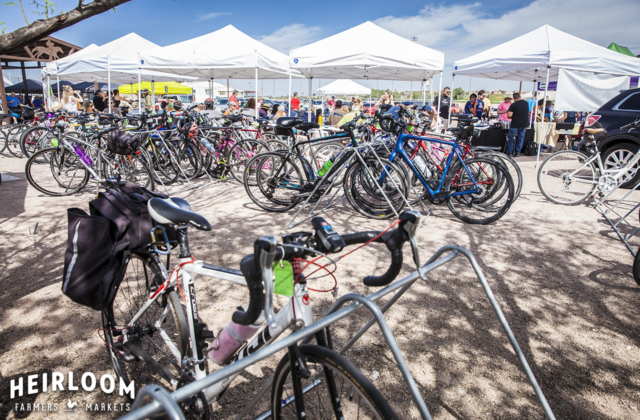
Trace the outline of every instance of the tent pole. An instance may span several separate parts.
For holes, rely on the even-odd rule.
[[[534,71],[534,76],[532,94],[532,108],[530,111],[531,115],[529,128],[533,128],[534,115],[534,111],[532,110],[536,107],[537,95],[537,74],[538,70],[537,67]]]
[[[311,122],[311,113],[312,95],[312,82],[313,78],[312,76],[309,80],[309,95],[308,93],[309,99],[309,105],[307,115],[308,113],[308,122]]]
[[[60,91],[59,76],[57,75],[56,74],[57,84],[57,90],[58,98],[58,102],[61,106]]]
[[[156,101],[155,96],[155,82],[153,79],[151,82],[151,86],[152,104],[152,113],[154,110]]]
[[[441,71],[440,77],[438,94],[439,102],[438,100],[437,111],[437,118],[439,117],[441,109],[442,95],[442,84],[443,80],[442,73]]]
[[[229,100],[230,96],[229,80],[229,78],[227,78],[227,79],[227,97]]]
[[[142,113],[142,108],[141,89],[141,75],[140,68],[138,68],[138,88],[139,108],[139,112]]]
[[[544,128],[544,115],[546,107],[546,103],[547,95],[549,80],[549,75],[551,66],[547,66],[547,72],[546,76],[545,89],[543,99],[543,104],[541,122],[542,122],[541,127]],[[541,141],[538,144],[538,149],[535,168],[538,168],[539,159],[541,151],[542,139],[538,139]],[[551,123],[551,117],[549,123],[549,128]],[[545,130],[541,129],[540,134]],[[537,113],[537,106],[536,111]],[[545,136],[546,138],[546,131]]]
[[[112,105],[111,90],[110,71],[110,56],[108,56],[107,59],[108,82],[108,87],[109,107],[109,113],[113,112],[112,111]]]
[[[289,76],[288,95],[288,102],[290,105],[291,101],[291,97],[292,83],[292,74],[290,70]],[[289,105],[288,110],[288,116],[291,116],[291,108]]]
[[[413,91],[412,84],[413,86],[413,81],[411,81],[410,84],[410,101],[414,100],[413,99]]]
[[[255,94],[254,92],[255,98],[255,117],[258,118],[258,105],[257,107],[258,99],[258,76],[257,55],[257,49],[255,52],[255,60],[256,64],[255,71]]]
[[[448,116],[448,123],[449,127],[451,123],[451,111],[453,107],[454,93],[453,95],[454,89],[454,83],[455,75],[456,74],[452,73],[451,93],[451,98],[450,102],[451,102],[449,109]]]

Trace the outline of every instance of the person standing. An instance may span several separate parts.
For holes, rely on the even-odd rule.
[[[340,122],[340,121],[344,116],[347,112],[343,111],[342,109],[343,105],[341,100],[337,100],[335,106],[336,104],[335,110],[331,111],[328,121],[328,124],[334,126]]]
[[[101,90],[97,90],[94,95],[93,100],[94,107],[98,112],[102,112],[105,110],[106,104],[105,105],[106,99],[104,94]]]
[[[331,96],[331,100],[330,98],[327,102],[330,111],[334,109],[336,104],[335,97],[336,96]]]
[[[386,112],[394,106],[395,106],[395,103],[393,98],[393,94],[388,90],[386,90],[381,96],[381,98],[377,101],[376,106],[377,109],[380,109],[381,112]]]
[[[487,94],[484,90],[480,90],[482,91],[479,91],[479,99],[482,100],[483,104],[484,113],[488,119],[490,118],[491,114],[491,102],[488,98]]]
[[[482,118],[484,107],[484,103],[480,100],[478,100],[478,96],[475,93],[470,95],[470,99],[465,105],[465,114],[470,114],[475,116],[479,118]]]
[[[519,156],[523,146],[528,120],[529,108],[526,102],[522,100],[519,93],[514,93],[513,97],[514,101],[510,106],[507,113],[507,117],[511,119],[511,122],[509,130],[509,135],[506,147],[505,154],[510,155]],[[515,143],[515,151],[514,148],[514,141]]]
[[[443,128],[441,132],[445,133],[448,126],[449,111],[451,104],[451,99],[450,94],[451,92],[449,87],[445,87],[442,92],[442,95],[437,95],[432,105],[438,109],[438,114],[442,120],[443,124]]]
[[[508,112],[511,105],[511,99],[513,99],[509,97],[505,97],[503,102],[498,105],[498,110],[497,112],[499,116],[499,121],[504,121],[506,122],[511,121],[507,115]]]
[[[151,113],[153,108],[152,106],[151,95],[149,89],[145,88],[141,92],[144,103],[144,111],[147,113]]]
[[[300,105],[300,101],[298,97],[298,93],[296,92],[294,92],[293,97],[291,100],[291,110],[296,112],[297,115],[299,110]]]
[[[231,96],[230,95],[228,103],[234,102],[235,104],[235,109],[237,110],[239,109],[238,102],[236,95],[239,92],[235,89],[234,89]]]

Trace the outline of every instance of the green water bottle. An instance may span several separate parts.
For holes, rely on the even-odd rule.
[[[322,167],[318,173],[318,176],[321,177],[325,175],[331,167],[334,161],[335,157],[331,157]]]

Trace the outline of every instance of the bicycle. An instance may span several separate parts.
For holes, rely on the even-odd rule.
[[[109,152],[103,148],[102,136],[119,128],[114,126],[103,130],[92,133],[89,139],[66,135],[62,136],[57,142],[57,146],[43,149],[32,155],[28,160],[25,166],[25,173],[29,184],[44,194],[55,196],[71,195],[80,191],[88,184],[89,179],[93,177],[99,185],[108,180],[122,180],[135,183],[141,186],[152,190],[155,186],[151,171],[147,164],[147,160],[139,154],[131,155],[120,155]],[[119,117],[103,115],[114,121],[120,121]],[[80,121],[87,121],[81,117]]]
[[[578,147],[585,149],[587,154],[578,151],[570,150],[560,151],[553,154],[543,162],[538,172],[537,180],[540,190],[545,197],[553,203],[565,205],[578,205],[597,193],[602,198],[606,192],[613,191],[621,184],[633,178],[638,170],[635,166],[640,160],[640,151],[627,160],[620,162],[618,167],[607,169],[603,164],[594,135],[603,132],[603,128],[585,128],[585,134]],[[632,130],[640,128],[640,118],[632,123],[622,126],[621,130],[627,129]]]
[[[148,202],[149,212],[157,224],[152,231],[152,243],[140,250],[135,250],[126,274],[112,303],[102,313],[104,339],[115,373],[128,384],[134,380],[137,387],[154,382],[174,390],[207,376],[207,357],[218,364],[228,366],[271,344],[288,328],[299,330],[314,323],[307,282],[312,278],[301,275],[304,259],[314,255],[339,252],[346,246],[374,242],[385,243],[391,252],[392,262],[385,275],[364,277],[365,285],[378,287],[391,283],[399,273],[402,266],[402,244],[408,240],[413,240],[420,215],[414,212],[403,212],[397,228],[383,232],[361,232],[340,236],[320,217],[312,221],[316,233],[301,232],[285,235],[280,245],[273,236],[261,237],[254,243],[254,254],[245,257],[240,264],[241,270],[222,267],[194,259],[190,253],[187,232],[189,226],[206,232],[212,228],[205,218],[191,211],[187,202],[178,198],[163,199],[153,198]],[[365,376],[330,348],[330,331],[315,334],[318,345],[291,345],[276,369],[270,401],[272,418],[305,418],[304,412],[318,413],[324,407],[339,419],[362,413],[365,418],[396,418],[390,406]],[[245,343],[227,352],[221,343],[225,329],[215,338],[198,315],[193,275],[216,278],[249,287],[250,302],[233,314],[232,324],[248,332]],[[222,395],[239,373],[224,378],[181,402],[182,410],[193,415],[210,413],[209,405]],[[287,261],[292,267],[291,298],[276,315],[273,310],[274,265]],[[169,255],[173,246],[180,249],[180,261],[170,274],[160,259],[161,255]],[[177,241],[169,242],[162,224],[177,227]],[[214,341],[209,347],[206,339]]]

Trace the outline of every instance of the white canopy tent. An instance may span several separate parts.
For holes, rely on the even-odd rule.
[[[289,67],[287,56],[241,32],[232,25],[228,25],[220,30],[186,41],[167,46],[163,48],[139,53],[139,64],[141,69],[155,69],[165,72],[183,76],[190,76],[208,79],[212,84],[214,78],[240,79],[255,79],[256,99],[258,95],[258,78],[269,79],[282,79],[290,76],[291,71]],[[300,75],[296,70],[295,75]]]
[[[640,74],[640,62],[637,58],[624,55],[573,36],[547,25],[507,42],[470,57],[455,62],[451,90],[456,75],[461,75],[499,80],[529,81],[534,82],[534,92],[538,81],[542,81],[544,68],[546,69],[544,102],[542,107],[546,107],[547,90],[550,78],[557,80],[559,69],[622,76]]]
[[[298,70],[309,79],[309,91],[311,96],[312,78],[337,79],[358,79],[412,81],[423,81],[423,95],[426,81],[438,73],[442,72],[444,65],[444,53],[429,48],[411,41],[367,21],[363,24],[316,42],[290,51],[290,63],[292,68]],[[372,40],[364,43],[363,40]]]
[[[352,95],[371,95],[371,89],[361,85],[351,80],[344,79],[342,80],[336,80],[328,84],[317,89],[316,92],[322,95],[335,95],[339,94]]]

